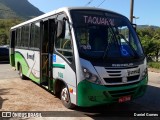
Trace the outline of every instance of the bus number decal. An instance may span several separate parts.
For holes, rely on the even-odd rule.
[[[59,72],[58,71],[58,76],[59,78],[63,78],[63,73]]]

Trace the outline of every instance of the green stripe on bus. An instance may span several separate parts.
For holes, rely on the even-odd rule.
[[[65,65],[61,64],[53,64],[53,67],[57,68],[61,68],[65,69]]]
[[[84,80],[78,83],[78,90],[77,88],[78,94],[78,100],[77,105],[79,106],[86,107],[99,105],[106,104],[110,104],[116,102],[118,102],[119,97],[121,97],[124,95],[122,94],[118,94],[120,93],[116,91],[127,90],[134,89],[134,92],[130,92],[130,94],[132,97],[132,99],[134,99],[144,95],[147,87],[148,80],[148,76],[145,77],[147,78],[142,79],[139,83],[132,85],[125,86],[113,87],[109,87],[92,83],[86,80]],[[111,95],[112,90],[114,93],[115,91],[115,97]]]
[[[21,53],[17,52],[15,54],[15,59],[16,63],[19,62],[20,63],[22,67],[22,71],[25,76],[27,76],[29,70],[29,66],[26,60]],[[35,82],[39,84],[40,82],[40,78],[35,76],[31,71],[31,74],[29,76],[30,79]]]

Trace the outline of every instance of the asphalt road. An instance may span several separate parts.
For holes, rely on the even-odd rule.
[[[80,112],[79,116],[81,116],[82,117],[77,117],[80,119],[96,119],[98,115],[99,116],[103,116],[104,111],[106,112],[105,113],[113,111],[127,111],[125,112],[132,111],[142,112],[147,111],[153,111],[153,113],[156,111],[160,111],[160,73],[150,72],[149,73],[149,81],[148,88],[145,95],[142,97],[130,102],[121,104],[115,104],[102,106],[85,108],[77,107],[77,108],[73,110],[69,110],[64,107],[61,103],[60,99],[56,97],[49,92],[44,89],[43,88],[28,80],[23,81],[19,78],[18,73],[18,72],[13,69],[9,64],[1,63],[0,66],[0,111],[72,111]],[[157,120],[160,120],[160,115],[159,113],[159,117],[154,118]],[[73,114],[72,118],[73,119],[78,119],[73,117],[74,116]],[[42,118],[45,119],[53,119],[51,118]],[[112,116],[112,119],[117,119],[117,117],[113,118]],[[71,112],[70,113],[68,112],[67,114],[71,114]],[[66,118],[64,119],[68,119],[70,118]],[[60,117],[57,118],[60,119]],[[62,115],[63,117],[63,112]],[[134,119],[136,118],[131,118]]]

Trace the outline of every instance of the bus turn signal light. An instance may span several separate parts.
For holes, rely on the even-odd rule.
[[[73,93],[73,89],[71,88],[69,88],[69,92],[72,93]]]

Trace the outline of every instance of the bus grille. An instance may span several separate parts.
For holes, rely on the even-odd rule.
[[[108,77],[105,77],[103,78],[106,83],[106,84],[111,85],[115,85],[113,84],[117,85],[120,84],[118,85],[123,84],[127,84],[131,83],[136,82],[139,80],[140,74],[138,74],[138,73],[134,75],[130,75],[130,77],[128,71],[130,71],[130,69],[129,69],[125,72],[127,72],[127,74],[125,73],[126,76],[123,75],[124,72],[122,68],[121,70],[119,69],[113,69],[115,70],[107,69],[105,67]],[[138,68],[137,69],[138,71]]]
[[[111,96],[117,98],[124,96],[133,95],[135,93],[136,89],[137,88],[132,88],[130,89],[123,90],[113,91],[108,91]]]
[[[113,77],[109,78],[102,78],[104,79],[106,83],[123,83],[123,79],[124,78],[120,77],[111,78]],[[134,75],[136,76],[131,76],[127,77],[127,82],[131,82],[135,81],[139,79],[139,75]]]

